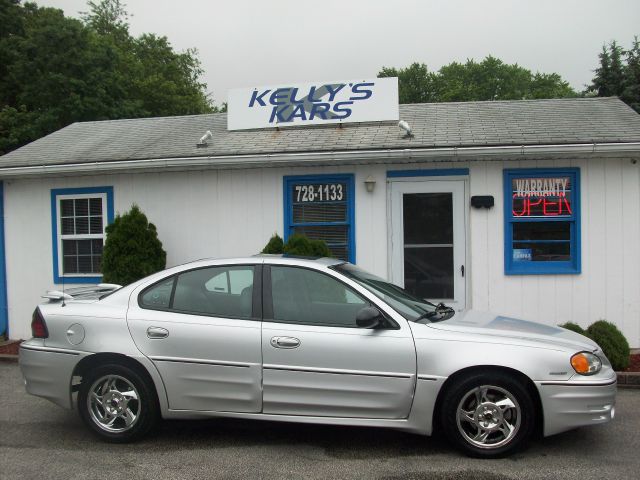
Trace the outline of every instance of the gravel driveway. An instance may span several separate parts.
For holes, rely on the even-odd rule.
[[[215,420],[195,422],[165,422],[153,437],[132,445],[111,445],[97,440],[85,429],[75,411],[66,411],[44,400],[26,394],[17,364],[0,362],[0,479],[58,478],[63,479],[164,479],[261,478],[321,479],[336,478],[419,480],[426,479],[481,479],[486,480],[554,478],[573,479],[636,478],[640,469],[640,390],[619,390],[616,421],[604,426],[581,429],[534,442],[527,451],[503,460],[478,460],[462,457],[441,440],[379,429],[335,427],[229,420]]]

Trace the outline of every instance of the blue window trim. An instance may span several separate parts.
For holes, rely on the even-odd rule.
[[[533,275],[556,274],[581,274],[581,237],[580,172],[579,168],[530,168],[528,169],[505,169],[503,173],[504,185],[504,269],[505,275]],[[564,176],[568,175],[572,177],[572,207],[573,213],[572,217],[555,218],[536,218],[518,219],[512,217],[512,204],[510,200],[512,195],[512,179],[527,177]],[[521,222],[543,222],[563,221],[570,221],[570,246],[571,260],[567,261],[525,262],[513,262],[513,224]]]
[[[114,210],[113,187],[109,186],[104,186],[100,187],[75,188],[55,189],[51,189],[51,208],[52,230],[53,271],[53,278],[54,284],[68,284],[83,284],[100,283],[102,280],[102,276],[68,276],[60,277],[58,271],[58,254],[57,211],[57,197],[62,195],[101,194],[106,194],[107,200],[107,224],[111,224],[114,220]]]
[[[387,171],[387,178],[408,177],[438,176],[465,176],[469,175],[469,168],[452,168],[450,169],[428,169],[406,170],[393,170]]]
[[[284,219],[284,241],[286,242],[294,227],[299,226],[347,225],[349,226],[348,237],[349,262],[355,263],[356,259],[355,228],[355,185],[354,174],[319,174],[313,175],[283,176],[283,183]],[[346,182],[348,190],[347,195],[347,222],[323,222],[319,223],[315,222],[296,224],[293,223],[293,212],[290,185],[293,183],[302,184],[321,183],[329,183],[332,182]]]
[[[6,333],[8,337],[8,305],[7,300],[6,277],[5,248],[4,223],[4,195],[3,182],[0,181],[0,336]]]

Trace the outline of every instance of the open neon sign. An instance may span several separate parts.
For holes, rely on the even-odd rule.
[[[572,195],[570,177],[521,178],[512,179],[512,216],[517,217],[572,217]]]

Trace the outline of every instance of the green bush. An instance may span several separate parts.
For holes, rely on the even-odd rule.
[[[579,325],[575,323],[571,322],[567,322],[558,326],[572,331],[586,336],[587,334],[585,330]]]
[[[294,234],[289,237],[284,247],[284,253],[288,255],[298,256],[327,257],[331,256],[331,252],[325,242],[321,240],[312,240],[301,234]]]
[[[284,254],[296,256],[325,257],[331,257],[332,253],[326,243],[322,240],[313,240],[301,234],[295,234],[290,236],[285,244],[280,236],[276,232],[261,252],[265,254]]]
[[[282,254],[284,251],[284,243],[282,238],[275,232],[267,244],[264,248],[261,253],[266,254]]]
[[[122,215],[118,214],[114,222],[106,227],[107,236],[104,247],[102,259],[103,282],[125,285],[129,284],[165,268],[166,262],[166,254],[158,237],[155,225],[148,222],[147,218],[140,210],[138,206],[134,204],[129,212]]]
[[[614,371],[622,371],[628,367],[630,358],[630,347],[625,337],[614,324],[603,320],[599,320],[588,327],[586,334],[600,346],[612,365]]]

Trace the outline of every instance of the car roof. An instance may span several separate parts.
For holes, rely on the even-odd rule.
[[[201,259],[174,266],[173,268],[181,267],[180,269],[187,267],[197,267],[209,265],[250,264],[253,263],[273,263],[294,265],[319,266],[326,267],[348,263],[340,259],[325,257],[316,257],[300,256],[281,254],[256,254],[256,255],[244,257],[236,257],[222,258],[214,257]]]

